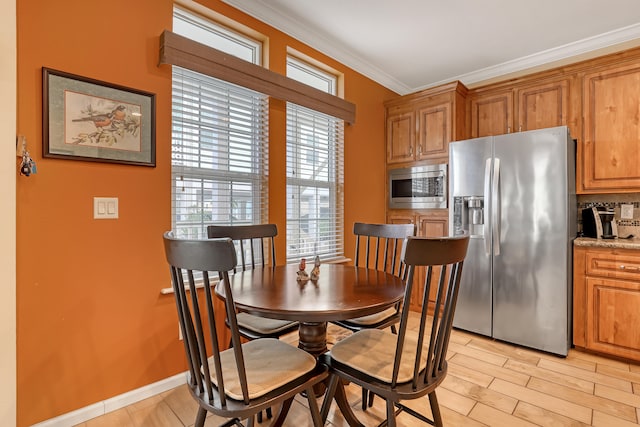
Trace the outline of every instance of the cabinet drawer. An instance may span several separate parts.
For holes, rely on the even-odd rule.
[[[586,255],[586,275],[593,276],[609,277],[636,280],[640,280],[640,255],[621,254],[617,255],[610,252],[606,253],[594,252],[588,252]]]

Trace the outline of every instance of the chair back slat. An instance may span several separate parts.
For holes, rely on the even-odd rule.
[[[403,354],[406,354],[406,337],[408,326],[410,301],[415,286],[422,286],[422,308],[420,312],[417,343],[412,352],[417,355],[413,368],[412,385],[414,389],[442,380],[447,368],[446,357],[453,321],[463,265],[469,241],[469,235],[457,237],[435,238],[407,237],[402,249],[401,260],[407,266],[405,295],[402,310],[392,376],[392,387],[396,386]],[[437,286],[435,303],[432,314],[428,315],[428,297],[432,286]],[[427,267],[424,282],[418,284],[416,268],[421,266]],[[424,369],[419,368],[426,365]]]
[[[191,317],[187,315],[188,309],[185,292],[181,292],[185,285],[182,274],[178,269],[171,266],[170,269],[171,276],[179,322],[183,337],[183,342],[188,361],[189,361],[190,379],[193,385],[197,385],[199,389],[203,390],[203,385],[200,376],[194,371],[194,367],[199,365],[197,357],[197,349],[194,343],[195,338],[194,336],[195,332],[191,321]]]
[[[209,238],[216,238],[227,237],[232,239],[237,246],[240,263],[237,267],[243,271],[253,269],[257,266],[276,265],[275,250],[275,238],[277,235],[277,226],[274,224],[260,224],[256,225],[243,225],[225,226],[211,225],[207,226],[207,234]]]
[[[399,258],[398,249],[402,247],[402,243],[407,236],[415,236],[416,232],[416,228],[415,224],[376,224],[360,223],[356,222],[353,231],[356,238],[356,244],[355,265],[370,268],[370,264],[375,269],[387,272],[403,278],[405,270],[404,265]],[[364,256],[361,258],[361,245],[364,245]]]
[[[189,383],[191,388],[211,405],[215,405],[214,396],[219,396],[218,406],[226,406],[224,374],[222,368],[219,344],[223,338],[216,326],[215,317],[216,313],[212,288],[215,284],[211,272],[218,273],[213,276],[220,279],[225,292],[225,306],[234,345],[232,350],[235,358],[244,403],[249,404],[248,384],[233,298],[230,287],[229,274],[237,264],[236,248],[230,238],[220,238],[205,240],[188,240],[176,239],[170,231],[164,234],[165,255],[170,266],[173,290],[175,295],[176,305],[188,363],[190,376]],[[213,361],[215,384],[211,380],[212,376],[209,365],[210,357]],[[201,282],[204,286],[204,295],[198,291],[196,285]]]
[[[242,271],[245,271],[246,267],[245,255],[244,244],[244,240],[241,239],[237,242],[239,242],[240,248],[241,261]],[[253,255],[251,258],[251,264],[253,268]]]

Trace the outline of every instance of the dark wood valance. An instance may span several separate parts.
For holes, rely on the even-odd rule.
[[[278,99],[285,100],[341,119],[350,124],[355,123],[355,105],[345,100],[259,66],[169,31],[165,30],[162,34],[160,40],[160,55],[159,64],[169,64],[178,66],[223,80],[260,92]]]

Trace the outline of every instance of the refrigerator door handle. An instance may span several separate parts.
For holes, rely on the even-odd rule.
[[[500,231],[501,213],[500,206],[501,208],[500,181],[500,158],[494,158],[494,167],[492,185],[492,226],[494,254],[495,256],[500,255]]]
[[[485,219],[486,217],[489,205],[491,186],[490,187],[491,179],[491,158],[487,158],[485,166],[484,186],[484,190],[483,199],[484,201]],[[483,228],[483,235],[486,255],[490,255],[491,253],[490,227],[488,225],[485,220],[485,224]]]

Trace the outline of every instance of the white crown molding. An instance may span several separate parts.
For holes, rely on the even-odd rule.
[[[361,58],[355,53],[338,46],[336,42],[314,32],[290,17],[277,10],[262,0],[221,0],[224,2],[306,44],[316,50],[334,59],[387,88],[401,94],[410,92],[411,88]]]
[[[618,29],[537,53],[457,76],[452,76],[442,81],[429,83],[423,87],[413,88],[408,86],[361,58],[356,54],[343,48],[335,42],[305,27],[292,18],[275,9],[263,0],[221,0],[302,42],[373,80],[385,87],[402,95],[457,80],[469,85],[543,66],[568,60],[572,58],[587,59],[589,53],[595,54],[605,49],[612,51],[625,49],[631,47],[630,42],[635,41],[640,45],[640,23]]]
[[[458,80],[468,86],[481,82],[547,65],[552,69],[552,64],[575,62],[569,60],[578,58],[582,60],[603,54],[603,50],[613,51],[626,49],[636,45],[640,45],[640,23],[629,26],[547,50],[468,73],[446,79],[415,90],[421,89]]]

